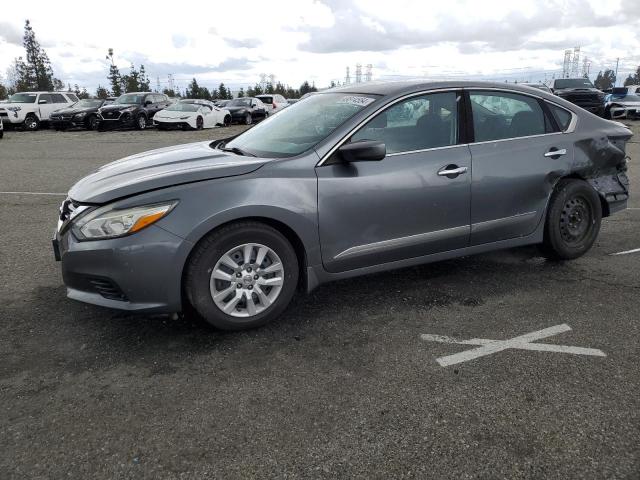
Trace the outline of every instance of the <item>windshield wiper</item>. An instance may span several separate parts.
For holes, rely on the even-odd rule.
[[[226,152],[230,152],[234,153],[238,155],[256,157],[256,155],[250,153],[237,147],[228,148],[224,147],[224,148],[219,149]]]

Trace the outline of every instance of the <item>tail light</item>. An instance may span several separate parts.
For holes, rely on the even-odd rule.
[[[278,108],[276,106],[276,104],[275,101],[272,105],[273,109],[274,109]]]

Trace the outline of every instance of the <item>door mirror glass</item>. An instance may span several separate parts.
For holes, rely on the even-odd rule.
[[[47,100],[41,99],[43,100],[39,100],[38,103],[41,104],[46,104],[48,103]]]
[[[338,150],[342,159],[346,162],[373,161],[379,161],[385,158],[386,154],[386,147],[384,143],[380,141],[370,140],[363,140],[346,144],[342,146]]]
[[[147,106],[152,105],[153,102],[151,100],[147,100],[144,102],[144,106]]]

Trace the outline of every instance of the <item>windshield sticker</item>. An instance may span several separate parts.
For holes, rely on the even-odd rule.
[[[336,103],[343,104],[349,104],[364,107],[375,101],[375,99],[369,97],[357,96],[344,96]]]

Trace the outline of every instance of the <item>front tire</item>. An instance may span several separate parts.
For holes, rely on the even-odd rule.
[[[39,129],[40,123],[36,115],[32,114],[28,114],[25,119],[24,124],[25,129],[31,131],[36,131]]]
[[[204,117],[198,116],[196,120],[196,129],[198,130],[202,130],[204,125],[203,118]]]
[[[212,326],[225,330],[242,330],[261,326],[277,318],[287,307],[296,291],[299,274],[297,256],[289,241],[275,229],[265,224],[247,221],[228,225],[212,232],[197,245],[186,266],[185,290],[190,303],[199,314]]]
[[[136,129],[141,130],[142,130],[146,129],[147,125],[147,119],[145,115],[140,113],[136,119],[136,124],[135,122]]]
[[[89,130],[94,131],[98,129],[99,121],[99,120],[96,115],[91,115],[87,120],[85,124],[87,130]]]
[[[600,228],[602,216],[602,209],[599,197],[593,188],[585,181],[574,179],[566,179],[558,182],[550,201],[544,230],[543,251],[550,258],[563,260],[574,259],[583,255],[591,248],[597,237]]]
[[[226,127],[230,126],[232,122],[232,119],[230,115],[226,115],[224,118],[223,122],[223,126]]]

